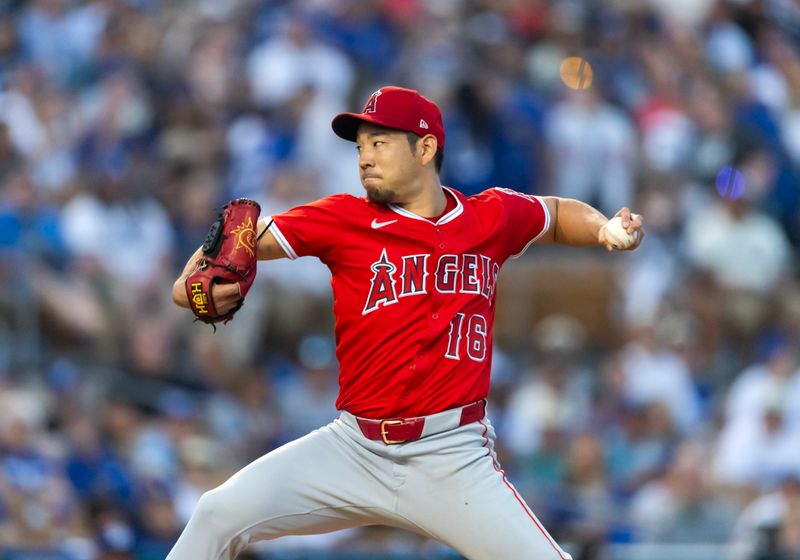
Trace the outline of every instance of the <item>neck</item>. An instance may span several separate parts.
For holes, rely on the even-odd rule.
[[[396,202],[396,205],[419,216],[427,218],[438,216],[444,212],[447,202],[445,192],[436,176],[432,179],[424,182],[418,190],[417,194],[404,201]]]

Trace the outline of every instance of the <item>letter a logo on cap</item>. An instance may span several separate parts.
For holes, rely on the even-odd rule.
[[[365,105],[362,113],[366,114],[371,113],[375,113],[376,111],[377,100],[379,96],[383,93],[379,90],[373,93]]]
[[[428,129],[429,127],[427,123],[424,119],[420,119],[419,126],[419,128],[424,129]]]

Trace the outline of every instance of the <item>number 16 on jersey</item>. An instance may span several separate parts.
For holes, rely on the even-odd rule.
[[[481,362],[486,358],[487,336],[488,331],[486,318],[479,314],[473,314],[468,319],[464,313],[456,313],[450,324],[448,336],[448,346],[445,357],[455,360],[461,360],[461,344],[462,338],[466,338],[466,354],[472,361]]]

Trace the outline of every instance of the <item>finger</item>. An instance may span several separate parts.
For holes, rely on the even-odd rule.
[[[231,306],[235,306],[242,299],[239,288],[238,283],[234,283],[227,286],[225,297],[226,303],[229,303]]]
[[[636,241],[629,247],[625,250],[634,250],[634,249],[638,248],[641,243],[645,233],[644,230],[640,229],[636,231]]]
[[[638,214],[631,214],[630,223],[629,227],[626,230],[630,233],[641,230],[643,226],[643,221],[644,221],[642,216]]]
[[[239,293],[239,288],[238,283],[227,283],[223,284],[217,284],[220,296],[225,297],[238,296],[240,292]]]
[[[225,313],[237,305],[241,298],[238,285],[237,283],[225,283],[223,284],[216,284],[212,291],[212,295],[215,307],[220,313]]]
[[[621,224],[625,229],[630,225],[631,215],[630,208],[624,207],[618,211],[615,216],[621,217]]]
[[[222,284],[217,284],[215,287],[215,293],[218,298],[230,298],[238,293],[238,289],[237,284],[233,283],[226,283]]]

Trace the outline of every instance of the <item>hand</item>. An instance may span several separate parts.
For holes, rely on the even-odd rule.
[[[601,228],[598,234],[598,242],[610,251],[615,250],[622,250],[629,251],[634,250],[640,245],[645,233],[643,227],[643,217],[638,214],[633,214],[626,206],[615,214],[612,218],[619,218],[620,222],[626,233],[632,237],[632,241],[629,245],[622,247],[611,243],[606,236],[606,227]]]
[[[211,293],[211,297],[218,314],[223,315],[237,307],[242,299],[238,283],[219,283],[212,286]]]

